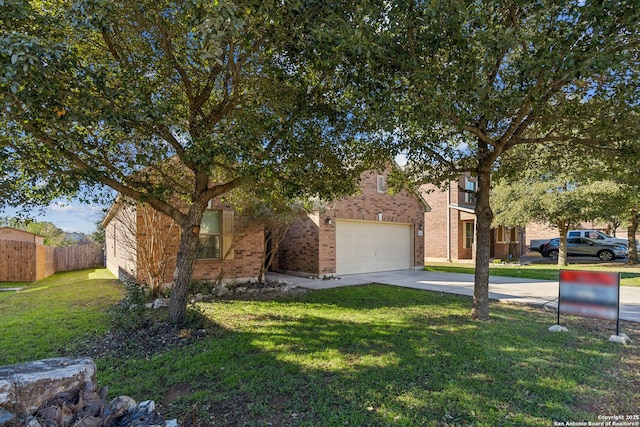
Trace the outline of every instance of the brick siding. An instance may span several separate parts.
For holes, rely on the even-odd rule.
[[[248,223],[239,216],[233,215],[233,256],[223,260],[196,260],[192,280],[229,280],[257,278],[263,261],[264,236],[264,225],[257,223]],[[137,276],[138,281],[144,279],[143,272],[137,271],[136,253],[131,239],[126,243],[125,234],[135,231],[137,245],[146,245],[146,239],[150,238],[145,225],[143,208],[138,208],[134,227],[123,227],[122,222],[127,216],[126,207],[121,209],[107,225],[106,231],[107,243],[107,267],[122,279],[128,275]],[[175,256],[178,246],[180,228],[175,224],[171,227],[171,218],[164,217],[153,225],[155,229],[162,229],[161,233],[154,233],[171,242],[165,251],[169,259],[164,277],[164,283],[171,283],[175,267]],[[214,210],[233,211],[230,206],[217,203],[212,206]]]
[[[336,273],[336,220],[346,219],[353,220],[378,221],[378,213],[382,213],[382,221],[409,224],[413,224],[414,238],[414,253],[413,266],[420,267],[424,265],[424,237],[418,235],[419,226],[424,226],[424,208],[414,195],[402,190],[393,195],[383,192],[378,192],[377,182],[378,172],[366,172],[361,175],[360,194],[334,201],[327,202],[323,210],[302,218],[289,229],[287,236],[281,245],[278,256],[278,270],[296,272],[314,275],[328,275]],[[379,175],[387,177],[390,169]],[[332,223],[327,223],[328,218]]]

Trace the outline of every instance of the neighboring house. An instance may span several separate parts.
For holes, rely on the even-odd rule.
[[[429,205],[417,194],[404,190],[392,195],[388,193],[387,184],[389,169],[382,173],[369,171],[362,174],[360,184],[361,194],[326,203],[323,209],[303,216],[290,227],[284,240],[280,245],[277,257],[272,268],[286,273],[318,277],[336,275],[420,268],[424,268],[424,213],[429,210]]]
[[[40,235],[26,231],[9,227],[0,227],[0,240],[22,241],[25,242],[34,242],[37,244],[44,245],[44,237]]]
[[[103,222],[106,233],[106,267],[121,280],[132,277],[140,281],[146,281],[149,270],[154,269],[161,271],[162,283],[170,283],[175,269],[175,260],[179,239],[179,227],[169,218],[149,207],[119,199],[110,210]],[[202,247],[192,275],[192,280],[216,280],[227,281],[253,279],[257,277],[262,264],[264,243],[264,226],[255,222],[242,221],[230,205],[213,201],[205,213],[201,227],[200,236]]]
[[[464,174],[456,181],[450,182],[444,190],[429,184],[424,185],[420,188],[422,196],[432,208],[425,216],[425,222],[427,226],[425,233],[425,262],[432,261],[448,261],[475,260],[476,229],[475,224],[476,217],[474,211],[475,203],[476,179],[468,174]],[[525,237],[521,227],[508,228],[500,226],[492,230],[491,237],[491,257],[503,259],[510,258],[518,258],[526,252]]]

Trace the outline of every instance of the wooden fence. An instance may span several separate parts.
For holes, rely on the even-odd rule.
[[[31,242],[0,240],[0,282],[31,282],[45,278],[57,272],[78,270],[104,267],[103,245],[95,244],[61,247],[50,247]]]

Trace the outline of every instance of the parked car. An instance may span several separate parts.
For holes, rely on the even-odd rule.
[[[628,255],[628,247],[624,245],[616,243],[608,243],[597,240],[581,237],[567,239],[567,256],[596,256],[603,261],[610,261],[619,258],[626,258]],[[559,254],[559,238],[555,238],[543,245],[541,249],[541,254],[545,257],[556,260]]]
[[[532,251],[538,252],[542,252],[542,247],[543,249],[544,244],[548,243],[552,238],[548,238],[544,239],[532,239],[530,242],[529,250]]]

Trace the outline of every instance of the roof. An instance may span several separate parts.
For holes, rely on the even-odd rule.
[[[122,207],[124,203],[123,197],[119,193],[114,202],[109,209],[102,222],[101,225],[106,228],[113,218],[115,217]]]
[[[12,227],[4,226],[5,227],[0,227],[0,231],[3,230],[10,230],[24,233],[33,235],[35,236],[44,237],[46,237],[40,234],[36,233],[35,233],[25,230]]]

